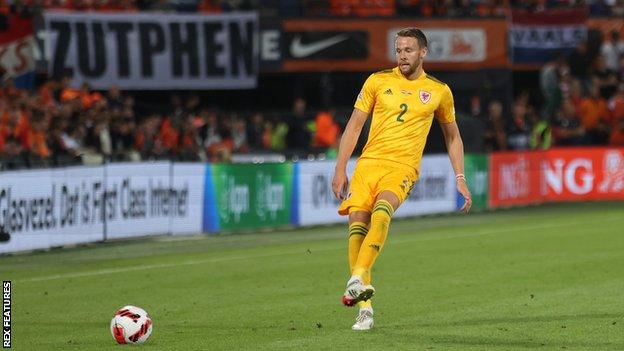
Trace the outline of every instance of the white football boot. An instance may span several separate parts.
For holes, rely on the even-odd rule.
[[[361,301],[366,301],[373,297],[375,290],[372,285],[364,285],[360,280],[356,278],[351,278],[347,284],[346,290],[342,297],[342,303],[347,306],[351,307]]]
[[[359,331],[369,330],[373,327],[374,323],[373,318],[373,313],[371,310],[367,309],[362,309],[364,310],[360,310],[358,315],[356,318],[356,323],[352,326],[352,330]]]

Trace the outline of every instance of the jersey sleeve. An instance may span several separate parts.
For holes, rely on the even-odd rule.
[[[454,102],[453,98],[452,93],[448,85],[445,85],[442,98],[438,107],[435,112],[436,117],[440,123],[451,123],[455,121],[455,113]]]
[[[372,74],[365,82],[361,90],[356,99],[354,106],[356,108],[367,113],[371,113],[375,103],[376,99],[376,84],[375,79]]]

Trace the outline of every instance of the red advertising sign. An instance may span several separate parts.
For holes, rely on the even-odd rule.
[[[624,199],[624,148],[571,148],[569,149],[555,149],[539,152],[493,153],[490,158],[490,195],[489,204],[492,208],[543,202],[568,201],[607,200]]]
[[[589,148],[585,149],[557,149],[546,152],[547,157],[541,161],[541,194],[546,201],[597,200],[624,199],[624,148],[618,149]]]
[[[541,202],[540,191],[540,161],[543,157],[543,152],[502,152],[500,153],[492,153],[490,159],[490,174],[489,178],[490,188],[490,193],[489,206],[492,208],[535,203]]]

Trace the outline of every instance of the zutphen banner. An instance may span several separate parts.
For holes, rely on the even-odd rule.
[[[77,86],[88,80],[94,89],[105,89],[115,84],[123,89],[237,89],[254,88],[257,82],[258,64],[258,46],[257,39],[259,31],[258,16],[256,12],[212,15],[187,15],[156,13],[79,13],[46,11],[44,15],[48,52],[48,66],[50,73],[56,76],[71,76],[73,85]]]
[[[555,54],[559,52],[571,51],[580,43],[585,41],[587,37],[587,12],[585,8],[577,8],[573,9],[556,9],[538,12],[533,12],[522,10],[513,10],[511,27],[509,29],[509,41],[511,49],[511,55],[513,63],[542,63],[553,59]]]
[[[206,175],[204,213],[203,227],[205,232],[213,232],[221,230],[230,230],[253,229],[267,227],[278,227],[291,224],[293,166],[292,163],[267,163],[263,164],[219,164],[209,165]]]

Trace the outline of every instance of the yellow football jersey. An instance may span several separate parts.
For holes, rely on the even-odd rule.
[[[378,72],[369,76],[356,100],[354,107],[366,113],[373,114],[367,143],[360,158],[381,159],[395,161],[415,168],[418,173],[422,155],[434,116],[442,123],[451,123],[455,121],[455,115],[453,97],[449,86],[423,72],[416,80],[409,80],[402,75],[398,67]]]

